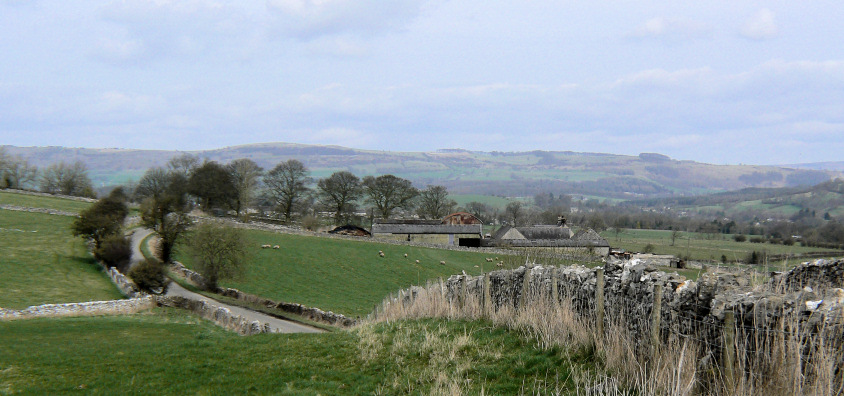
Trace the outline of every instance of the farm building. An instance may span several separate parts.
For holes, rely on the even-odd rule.
[[[483,225],[481,221],[471,214],[463,212],[457,212],[449,215],[440,220],[379,219],[374,222],[372,228],[372,236],[378,238],[387,238],[421,242],[455,245],[455,242],[467,243],[463,240],[478,240],[482,237]],[[475,243],[471,245],[479,245]]]
[[[500,229],[489,239],[480,240],[481,246],[492,247],[526,248],[548,250],[563,250],[588,249],[599,255],[608,255],[610,247],[608,241],[591,229],[587,228],[574,233],[566,224],[565,219],[561,217],[557,225],[537,225],[522,227],[505,226]]]

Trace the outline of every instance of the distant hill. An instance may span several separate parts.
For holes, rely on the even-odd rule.
[[[629,205],[660,210],[669,208],[673,211],[712,215],[719,215],[738,219],[744,214],[753,217],[791,218],[802,215],[822,218],[826,213],[835,218],[844,217],[844,179],[835,179],[810,187],[761,188],[748,188],[735,191],[699,196],[647,199],[627,201],[624,205]]]
[[[325,146],[284,143],[263,143],[229,147],[212,150],[187,152],[198,156],[223,163],[240,158],[249,158],[268,170],[280,162],[293,158],[301,160],[318,179],[339,170],[348,170],[360,176],[391,173],[411,180],[421,188],[429,184],[443,184],[453,193],[510,196],[528,196],[544,191],[577,195],[621,199],[696,195],[755,187],[782,187],[817,184],[843,174],[835,171],[748,165],[716,165],[687,161],[678,161],[661,154],[645,153],[635,156],[589,153],[539,151],[521,152],[481,152],[458,149],[448,149],[431,152],[400,152],[365,150],[334,146]],[[26,147],[4,146],[8,153],[22,156],[40,167],[59,161],[82,161],[88,166],[92,179],[97,186],[116,184],[139,179],[147,168],[164,165],[170,157],[183,153],[178,151],[49,147]]]
[[[844,172],[844,161],[840,161],[838,162],[828,162],[806,163],[786,165],[782,165],[784,167],[801,169],[824,170],[833,171]]]

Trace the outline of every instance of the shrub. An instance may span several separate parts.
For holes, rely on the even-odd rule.
[[[169,282],[163,265],[157,262],[145,260],[135,265],[128,275],[137,285],[141,290],[153,293],[165,293]]]
[[[96,258],[104,263],[108,267],[116,267],[122,272],[124,272],[131,259],[132,251],[131,243],[129,239],[122,235],[109,235],[101,242],[100,247],[94,250],[94,254]]]
[[[780,238],[772,238],[768,240],[768,243],[773,244],[782,244],[783,242],[784,241]]]
[[[650,243],[649,243],[643,248],[643,252],[646,253],[654,253],[655,249],[654,245]]]
[[[733,236],[733,239],[737,242],[744,242],[748,239],[747,238],[745,235],[741,234],[737,234]]]
[[[302,227],[310,231],[315,231],[320,225],[320,220],[315,217],[311,215],[310,215],[303,217],[301,221]]]
[[[765,242],[765,238],[761,237],[751,237],[750,240],[751,243],[763,243]]]
[[[789,237],[782,240],[782,244],[788,246],[792,246],[795,244],[795,240],[793,238]]]

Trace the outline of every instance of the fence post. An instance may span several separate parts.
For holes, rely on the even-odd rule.
[[[663,284],[656,284],[654,287],[654,296],[653,307],[651,315],[651,344],[654,351],[659,347],[661,340],[660,336],[661,314],[661,310],[663,291]]]
[[[604,332],[604,317],[605,313],[604,290],[605,279],[604,278],[604,268],[599,268],[596,272],[596,319],[597,331],[600,336],[603,336]]]
[[[530,268],[525,268],[521,293],[519,308],[522,309],[526,308],[528,289],[529,291],[530,275]]]
[[[439,283],[439,287],[442,300],[445,301],[446,294],[445,291],[444,282],[442,277],[439,277],[438,279]]]
[[[735,315],[733,311],[726,311],[725,314],[723,331],[724,337],[722,355],[725,377],[726,386],[728,391],[734,389],[735,383],[735,361],[736,363],[735,334],[736,329],[735,320]]]
[[[460,289],[460,307],[462,308],[466,306],[467,302],[468,293],[467,288],[468,290],[467,283],[467,275],[463,275],[461,278]]]
[[[558,272],[559,268],[555,266],[552,270],[552,279],[551,292],[552,302],[555,307],[558,305],[560,300],[558,290],[558,283],[559,277]]]
[[[489,273],[484,275],[483,286],[483,302],[482,300],[484,314],[489,315],[491,311],[491,298],[490,281],[490,277]]]

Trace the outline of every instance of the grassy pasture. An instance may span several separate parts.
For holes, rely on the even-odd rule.
[[[0,204],[12,205],[24,207],[42,208],[58,210],[69,212],[79,212],[90,207],[93,203],[55,197],[38,196],[4,191],[0,191]]]
[[[248,244],[253,253],[246,275],[240,280],[222,282],[223,286],[236,288],[245,292],[276,300],[299,303],[354,316],[367,314],[390,293],[414,284],[423,284],[428,280],[465,272],[475,275],[494,269],[494,264],[485,262],[486,254],[337,239],[292,235],[247,229]],[[177,254],[176,259],[191,267],[191,259],[184,254]],[[279,245],[280,249],[260,249],[262,244]],[[379,257],[378,250],[384,250],[385,258]]]
[[[440,394],[455,390],[465,394],[516,394],[540,387],[574,392],[569,373],[572,369],[581,370],[590,359],[585,355],[564,355],[559,349],[545,350],[521,335],[481,322],[433,320],[402,321],[364,326],[353,331],[318,334],[267,334],[245,337],[230,333],[178,310],[161,308],[127,316],[44,319],[0,323],[0,388],[0,394],[62,394],[82,391],[97,394],[131,393],[144,394]]]
[[[449,194],[449,198],[455,200],[459,206],[464,206],[468,203],[473,201],[482,203],[498,209],[504,209],[511,200],[501,197],[473,194]]]
[[[602,236],[606,238],[612,247],[618,247],[635,252],[642,252],[647,244],[652,244],[656,254],[670,254],[680,257],[688,254],[692,260],[711,260],[720,261],[723,254],[730,261],[743,260],[754,251],[766,251],[769,255],[796,254],[814,252],[822,249],[795,245],[789,246],[777,244],[742,242],[735,242],[730,235],[716,234],[710,239],[708,234],[682,232],[675,242],[674,246],[671,246],[671,231],[663,230],[648,230],[626,229],[616,237],[612,230],[603,232]]]
[[[69,228],[74,218],[36,213],[0,210],[0,294],[0,307],[9,308],[24,308],[28,306],[49,303],[60,303],[118,299],[123,297],[89,254],[83,239],[72,236]]]

